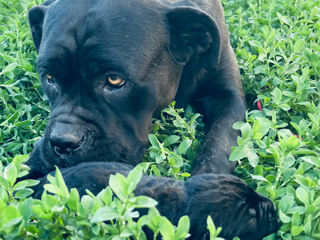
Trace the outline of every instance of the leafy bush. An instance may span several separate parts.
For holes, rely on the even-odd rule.
[[[245,123],[237,123],[233,126],[241,131],[241,135],[238,139],[238,146],[233,148],[230,160],[238,161],[237,174],[243,178],[259,192],[272,199],[277,205],[280,219],[282,226],[277,235],[279,239],[320,239],[320,150],[320,97],[319,84],[320,62],[320,31],[320,1],[278,1],[253,1],[243,2],[239,5],[232,1],[226,2],[226,17],[238,58],[248,102],[250,109],[247,114]]]
[[[238,143],[232,150],[230,160],[239,162],[236,173],[259,192],[273,200],[278,208],[278,213],[282,226],[276,235],[270,236],[266,239],[320,239],[320,87],[320,0],[271,0],[247,1],[224,0],[226,20],[231,36],[231,41],[236,53],[243,81],[249,108],[245,122],[234,123],[234,127],[241,132]],[[40,2],[28,0],[0,0],[0,129],[0,161],[8,167],[1,167],[0,188],[0,220],[0,233],[2,239],[33,239],[50,234],[58,234],[57,239],[68,236],[72,239],[96,238],[111,231],[116,235],[123,231],[138,238],[143,220],[133,221],[131,217],[119,223],[121,209],[136,216],[133,209],[120,198],[111,186],[98,196],[91,194],[80,200],[75,190],[66,190],[60,177],[52,178],[48,189],[56,195],[44,194],[41,201],[28,198],[31,193],[29,187],[37,182],[28,180],[16,184],[16,178],[25,174],[25,169],[21,164],[21,157],[13,158],[19,154],[27,154],[32,150],[34,142],[39,139],[46,124],[49,110],[47,103],[42,95],[35,70],[35,52],[27,25],[26,9]],[[203,136],[203,126],[199,114],[193,114],[190,108],[184,110],[176,109],[171,104],[154,124],[153,131],[150,137],[151,144],[144,160],[144,167],[152,174],[169,176],[181,179],[189,176],[188,172]],[[102,212],[110,210],[119,217],[110,224],[101,221],[90,222],[98,210]],[[172,234],[179,233],[152,208],[145,219],[154,217],[163,221]],[[217,236],[218,231],[208,219],[208,224],[212,239]],[[162,233],[159,224],[151,230]],[[114,206],[113,211],[106,207],[110,204]],[[86,203],[89,209],[81,210]],[[126,199],[135,198],[129,194]],[[186,233],[187,229],[183,228],[181,232]],[[187,225],[185,217],[182,221]]]
[[[107,239],[147,239],[142,228],[149,228],[153,233],[155,240],[159,234],[165,240],[174,240],[185,239],[188,235],[190,224],[188,216],[181,217],[177,227],[173,226],[167,218],[160,215],[155,207],[158,202],[146,196],[134,196],[133,192],[142,177],[142,168],[139,166],[132,170],[126,178],[122,174],[110,175],[109,185],[96,196],[89,191],[80,199],[78,191],[74,188],[69,191],[58,168],[54,176],[48,175],[49,183],[44,185],[45,190],[39,200],[28,198],[33,191],[29,187],[36,185],[40,181],[32,180],[24,180],[16,183],[17,178],[27,174],[26,166],[22,164],[29,157],[25,155],[16,157],[6,168],[0,167],[0,239]],[[216,229],[210,217],[208,217],[208,227],[211,238],[215,240],[222,228]],[[138,208],[149,208],[147,215],[139,216]]]
[[[187,107],[185,111],[182,109],[175,109],[175,101],[161,112],[161,119],[154,119],[152,133],[148,135],[151,145],[148,149],[148,153],[144,156],[144,161],[150,169],[149,173],[153,175],[173,177],[179,179],[190,176],[189,172],[191,171],[191,165],[199,149],[201,141],[204,136],[204,126],[201,115],[193,112],[190,106]]]
[[[24,0],[20,1],[16,0],[0,0],[0,10],[1,14],[0,19],[0,143],[0,161],[7,164],[12,161],[13,157],[18,154],[25,154],[30,153],[33,148],[33,143],[39,139],[46,124],[49,112],[48,105],[44,100],[43,96],[40,89],[40,83],[35,68],[35,61],[36,59],[35,52],[30,31],[27,24],[27,9],[36,4],[36,1]]]

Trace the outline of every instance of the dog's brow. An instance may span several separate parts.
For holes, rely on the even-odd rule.
[[[55,57],[53,58],[39,57],[37,61],[37,68],[39,72],[43,72],[45,71],[55,75],[56,76],[61,76],[65,75],[66,71],[66,69],[70,69],[70,67],[66,66],[65,61],[64,61],[60,58]]]

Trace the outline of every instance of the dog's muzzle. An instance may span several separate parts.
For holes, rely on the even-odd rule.
[[[84,129],[79,126],[74,126],[74,124],[68,123],[55,123],[49,136],[50,144],[55,154],[59,156],[64,156],[69,155],[73,152],[78,150],[81,146],[84,141],[85,135]]]

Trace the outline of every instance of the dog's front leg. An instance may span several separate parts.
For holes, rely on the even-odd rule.
[[[220,66],[210,79],[208,79],[200,93],[195,101],[195,106],[197,110],[203,114],[206,125],[207,133],[198,155],[194,162],[193,170],[193,174],[208,173],[233,173],[236,164],[229,161],[229,156],[231,151],[231,147],[236,145],[237,137],[240,133],[232,128],[232,126],[236,121],[243,121],[245,116],[246,105],[244,97],[238,68],[234,54],[230,46],[222,54]]]

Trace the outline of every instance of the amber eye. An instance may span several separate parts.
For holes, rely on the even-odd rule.
[[[124,80],[119,76],[115,74],[108,74],[104,77],[106,77],[107,83],[109,86],[114,87],[120,87],[124,85],[125,81],[126,80]]]
[[[48,74],[46,74],[47,79],[48,83],[52,84],[53,82],[52,76]]]

